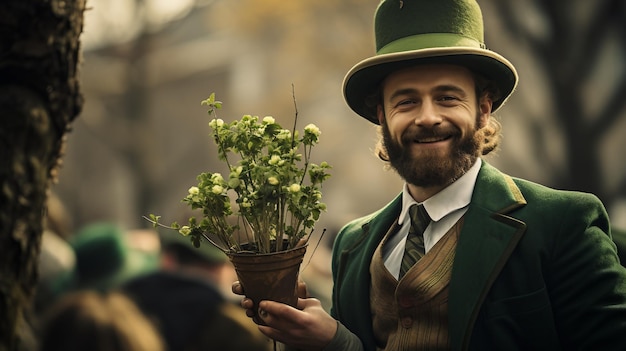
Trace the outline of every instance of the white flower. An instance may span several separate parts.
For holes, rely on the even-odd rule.
[[[240,165],[239,167],[233,168],[229,176],[228,185],[229,187],[234,189],[235,188],[239,187],[242,181],[240,178],[241,173],[243,169]]]
[[[276,136],[276,138],[281,140],[290,139],[291,137],[291,133],[290,131],[286,129],[282,129]]]
[[[209,122],[209,126],[214,129],[218,127],[222,127],[224,125],[224,121],[221,119],[213,119]]]
[[[273,124],[275,123],[275,119],[271,116],[268,116],[264,117],[262,121],[267,124]]]
[[[192,196],[200,194],[199,193],[199,188],[195,186],[191,186],[193,187],[190,187],[188,191],[190,196],[191,194]]]
[[[308,124],[308,125],[304,127],[304,131],[308,133],[312,134],[318,137],[321,133],[320,129],[314,124]]]
[[[275,165],[279,163],[281,161],[281,157],[277,155],[272,155],[268,163],[271,165]]]
[[[223,182],[223,176],[219,173],[213,173],[211,177],[211,179],[214,184],[219,184]]]
[[[301,186],[299,184],[295,183],[289,186],[288,191],[292,193],[296,193],[300,191],[301,190]]]
[[[268,178],[268,183],[272,185],[276,185],[279,184],[279,181],[276,177],[272,176]]]
[[[191,228],[188,226],[183,226],[179,229],[179,233],[183,235],[184,236],[188,236],[191,232]]]
[[[214,194],[218,195],[222,193],[223,191],[223,187],[219,185],[214,185],[211,190]]]

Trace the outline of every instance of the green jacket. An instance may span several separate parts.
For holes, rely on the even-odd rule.
[[[610,237],[608,216],[601,202],[593,195],[576,192],[558,191],[523,180],[511,178],[483,161],[458,243],[449,290],[449,330],[452,350],[626,350],[626,269],[619,264],[615,246]],[[334,245],[332,266],[334,279],[332,315],[360,338],[366,350],[376,350],[369,307],[370,261],[375,249],[402,209],[399,195],[385,207],[377,212],[349,223],[341,230]]]
[[[622,265],[626,267],[626,231],[622,228],[618,228],[612,227],[611,232],[615,243],[617,247],[617,251]]]

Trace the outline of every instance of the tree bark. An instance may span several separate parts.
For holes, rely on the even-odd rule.
[[[82,104],[77,72],[80,55],[79,37],[82,31],[85,6],[85,0],[4,0],[0,9],[0,253],[0,351],[24,350],[25,340],[21,339],[19,331],[25,326],[24,313],[30,306],[37,280],[37,267],[47,192],[57,176],[65,140],[70,124],[79,114]]]

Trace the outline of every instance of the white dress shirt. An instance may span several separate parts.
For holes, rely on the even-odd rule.
[[[462,176],[456,181],[422,203],[432,220],[424,233],[425,251],[428,252],[450,229],[467,211],[482,161],[479,157],[474,165]],[[411,205],[417,203],[409,193],[406,182],[403,187],[402,200],[402,210],[399,216],[398,223],[401,227],[393,236],[388,239],[382,249],[383,259],[389,272],[398,278],[402,259],[404,254],[405,244],[411,223],[408,211]]]

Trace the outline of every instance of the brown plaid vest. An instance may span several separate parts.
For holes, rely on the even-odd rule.
[[[435,245],[432,249],[413,266],[399,282],[386,268],[383,261],[381,249],[389,236],[395,234],[396,228],[392,228],[375,252],[370,267],[372,281],[370,292],[370,306],[372,314],[373,327],[379,350],[391,351],[410,350],[448,350],[450,346],[448,334],[448,320],[447,316],[448,300],[448,289],[457,242],[463,221],[462,217]]]

